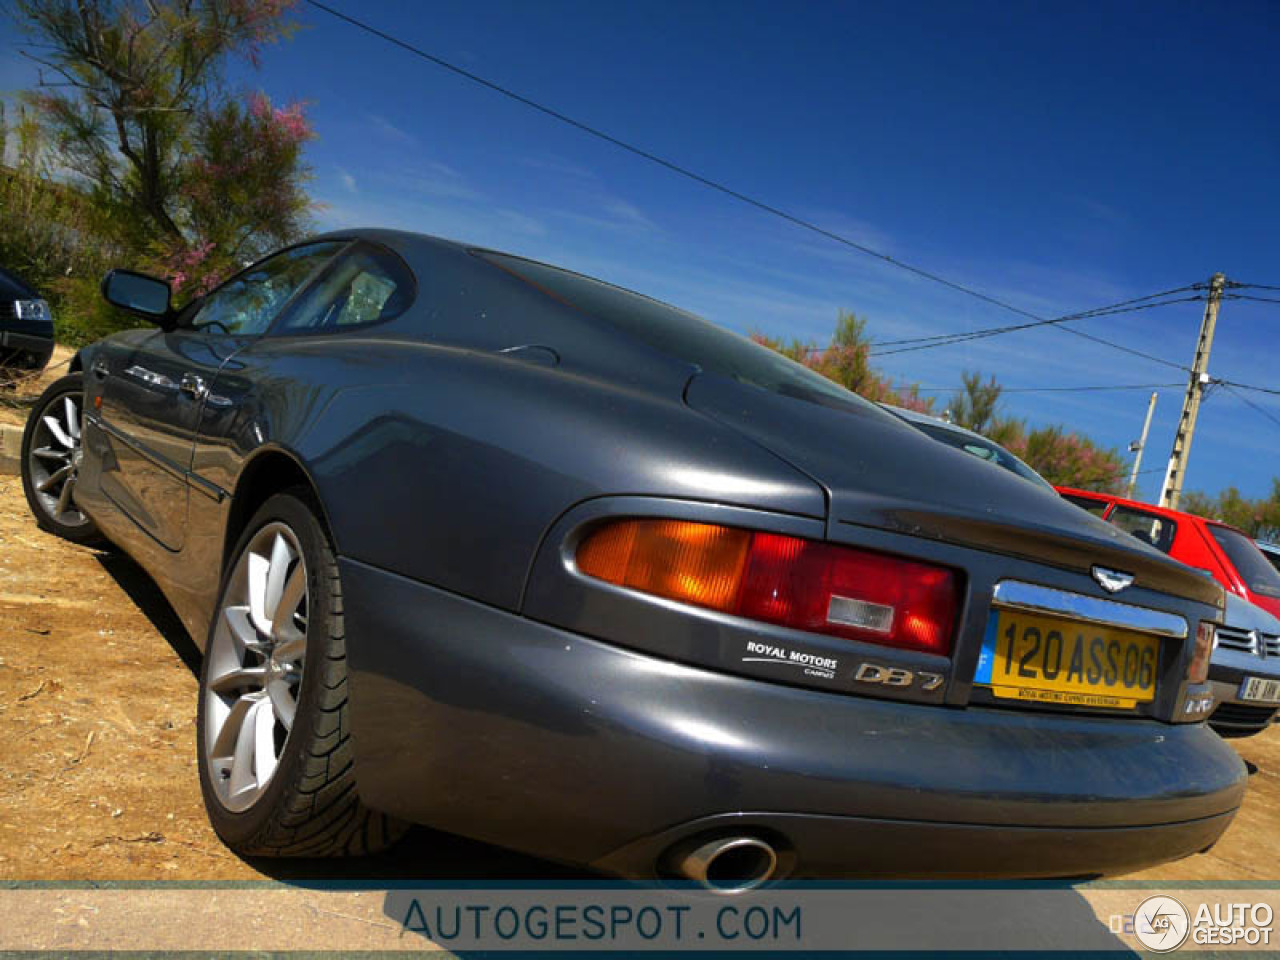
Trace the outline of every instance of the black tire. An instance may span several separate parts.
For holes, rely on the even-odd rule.
[[[306,490],[297,489],[272,496],[254,515],[229,558],[207,643],[200,683],[197,735],[199,773],[205,805],[215,831],[230,848],[243,856],[310,857],[366,855],[388,848],[402,836],[408,825],[366,807],[360,800],[354,776],[353,753],[348,713],[347,676],[341,583],[332,548]],[[215,773],[208,748],[211,693],[208,688],[217,621],[223,614],[238,561],[260,531],[282,523],[294,534],[305,564],[307,585],[305,647],[293,718],[274,771],[249,809],[230,810],[213,785]]]
[[[63,445],[51,431],[47,419],[52,417],[59,426],[59,432],[65,436],[65,403],[70,399],[83,414],[84,384],[82,374],[75,373],[60,378],[48,387],[37,400],[26,423],[21,448],[21,473],[24,491],[30,509],[40,528],[72,542],[91,547],[106,543],[92,520],[75,508],[73,496],[69,499],[67,509],[59,511],[60,493],[69,483],[73,489],[78,474],[79,424],[77,422],[74,449],[70,454],[77,459],[70,474],[48,492],[37,489],[51,479],[51,467],[61,468],[65,462],[56,459],[47,459],[38,451],[49,451],[48,456],[52,458]]]

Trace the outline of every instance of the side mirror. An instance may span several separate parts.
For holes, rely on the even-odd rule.
[[[172,318],[170,303],[171,292],[168,283],[159,279],[129,270],[113,269],[103,279],[101,288],[104,299],[115,306],[164,326],[168,326]]]

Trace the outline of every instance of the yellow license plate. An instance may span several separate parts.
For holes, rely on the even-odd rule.
[[[1090,624],[1015,611],[997,611],[990,620],[974,682],[989,687],[997,698],[1128,710],[1155,697],[1160,640],[1156,637]]]

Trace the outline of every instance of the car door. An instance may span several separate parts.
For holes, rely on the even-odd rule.
[[[193,442],[205,405],[230,402],[213,390],[220,369],[236,352],[266,331],[276,316],[345,243],[328,241],[291,247],[248,268],[184,311],[174,329],[153,331],[124,339],[115,348],[96,355],[90,371],[101,399],[99,410],[111,450],[111,469],[101,472],[101,491],[146,532],[170,551],[181,550],[184,544]]]

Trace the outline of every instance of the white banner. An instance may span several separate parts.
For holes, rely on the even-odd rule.
[[[1272,887],[1147,887],[1102,883],[1070,888],[1042,888],[801,886],[730,897],[689,890],[642,889],[623,886],[432,887],[396,889],[308,889],[268,882],[259,884],[9,885],[0,890],[0,951],[203,951],[341,952],[494,951],[731,951],[735,952],[872,951],[1082,951],[1273,950],[1273,923],[1280,904],[1280,889]]]

